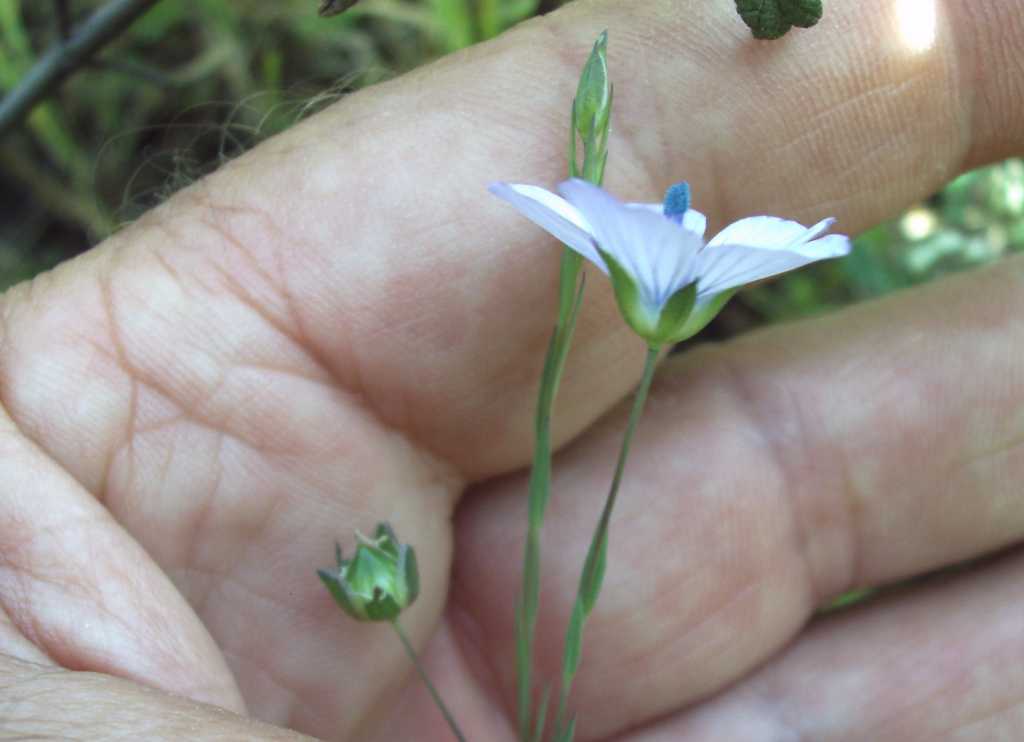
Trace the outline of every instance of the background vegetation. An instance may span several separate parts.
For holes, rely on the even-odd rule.
[[[317,0],[162,0],[93,62],[70,79],[17,130],[0,139],[0,290],[87,248],[171,192],[348,91],[394,75],[443,54],[487,38],[532,15],[553,9],[561,0],[367,0],[341,15],[325,20],[316,15]],[[745,292],[719,319],[718,333],[728,334],[763,322],[791,318],[887,292],[1024,249],[1024,161],[1013,160],[960,177],[928,201],[862,235],[852,256]],[[44,0],[0,0],[0,90],[10,90],[58,35],[55,5]],[[88,17],[104,0],[68,1],[73,21]]]

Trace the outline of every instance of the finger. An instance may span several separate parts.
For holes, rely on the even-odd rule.
[[[949,739],[963,742],[1018,738],[1024,726],[1024,635],[1020,620],[1020,606],[1024,598],[1024,558],[1017,554],[952,580],[946,580],[821,621],[763,669],[713,700],[626,737],[631,742],[696,742],[714,738],[723,742],[771,742],[784,739],[812,739],[819,742],[859,739],[887,742]]]
[[[0,410],[0,476],[4,483],[0,502],[0,652],[30,662],[90,669],[136,680],[158,688],[237,711],[245,710],[242,699],[221,655],[198,618],[161,571],[111,517],[109,513],[64,472],[23,438]]]
[[[898,34],[884,24],[872,34],[848,35],[845,29],[890,8],[880,1],[830,14],[830,24],[787,45],[788,55],[748,41],[725,3],[694,20],[661,3],[580,5],[405,79],[353,97],[199,184],[83,260],[4,297],[6,336],[0,364],[0,395],[23,430],[114,512],[200,609],[216,638],[235,655],[259,707],[287,720],[298,705],[303,722],[338,732],[397,674],[400,657],[377,664],[382,646],[347,635],[318,588],[302,581],[339,533],[383,517],[414,525],[428,548],[420,637],[440,613],[449,547],[446,521],[463,477],[478,478],[516,466],[528,458],[532,398],[553,304],[557,250],[487,196],[483,186],[496,176],[550,183],[561,176],[565,109],[582,59],[599,29],[607,27],[624,40],[612,58],[623,80],[651,80],[620,99],[612,185],[627,198],[662,191],[666,163],[710,184],[709,210],[717,220],[768,209],[799,218],[826,205],[851,230],[933,187],[957,168],[966,151],[976,160],[1000,154],[1015,130],[1002,120],[1013,75],[992,62],[1015,48],[1019,30],[1008,3],[993,3],[957,28],[958,48],[978,48],[952,73],[953,31],[947,15],[930,54],[902,55]],[[623,352],[634,346],[605,288],[591,293],[562,400],[561,441],[600,414],[633,382],[635,367]],[[347,690],[358,695],[342,713],[333,694],[339,657],[373,673],[380,682]],[[819,153],[771,193],[748,169],[753,157],[767,171],[787,172],[797,140]],[[295,638],[288,606],[295,605],[309,630]],[[968,116],[961,108],[965,89],[980,91]],[[887,60],[872,76],[862,74],[865,58]],[[960,74],[996,67],[965,87]],[[799,90],[773,118],[782,89]],[[680,125],[693,120],[702,134],[679,136]],[[369,177],[389,173],[387,186],[369,188]],[[743,77],[754,66],[771,86]],[[952,96],[934,97],[933,88],[947,83]],[[710,37],[717,56],[704,66]]]
[[[717,348],[702,348],[671,360],[657,379],[632,454],[613,522],[606,585],[589,628],[576,698],[583,738],[601,738],[716,692],[745,674],[788,641],[821,603],[853,587],[887,582],[1005,547],[1024,538],[1024,512],[1018,492],[1024,465],[1019,449],[1024,383],[1020,373],[1024,326],[1014,320],[1023,310],[1024,261],[1014,261],[812,322],[772,329]],[[583,558],[613,466],[627,411],[622,408],[558,457],[543,554],[546,577],[540,625],[542,678],[557,675],[561,641]],[[512,618],[519,577],[518,562],[495,556],[521,553],[521,531],[508,525],[525,522],[525,479],[516,476],[466,501],[459,515],[455,598],[476,620],[498,681],[511,699],[514,648]]]
[[[498,177],[552,184],[565,175],[566,111],[582,61],[598,30],[610,29],[610,66],[618,83],[609,183],[621,196],[650,199],[681,176],[695,183],[697,205],[720,223],[757,211],[807,220],[834,214],[844,231],[855,232],[937,187],[964,166],[995,158],[1021,146],[1019,78],[1008,63],[1024,36],[1014,0],[939,4],[935,38],[924,52],[908,46],[897,10],[907,3],[877,0],[832,8],[820,26],[774,45],[752,41],[726,0],[686,9],[653,1],[578,3],[485,45],[389,84],[362,92],[269,143],[178,197],[106,248],[150,253],[130,266],[157,292],[178,274],[195,278],[181,303],[230,292],[259,306],[268,323],[244,339],[251,345],[266,344],[268,336],[290,338],[373,414],[474,478],[509,469],[528,459],[533,391],[554,308],[557,247],[486,192],[485,184]],[[560,440],[585,426],[629,388],[635,368],[620,360],[633,341],[617,318],[607,285],[594,281],[559,414]],[[84,479],[97,482],[112,434],[97,421],[121,415],[125,397],[118,387],[107,389],[102,407],[57,424],[57,412],[21,387],[40,343],[23,336],[53,338],[44,345],[67,344],[69,334],[54,314],[19,319],[5,365],[10,407],[37,429],[85,425],[99,454],[82,458],[68,441],[56,453]],[[179,349],[183,336],[197,338],[214,311],[206,302],[165,346]],[[156,310],[140,308],[140,316],[122,318],[124,343],[137,344]],[[80,379],[89,367],[85,353],[67,360],[65,379]],[[65,302],[90,304],[96,300],[58,280]],[[76,271],[95,274],[100,261],[87,261]],[[123,276],[114,273],[114,297]],[[380,174],[387,183],[367,187]]]
[[[159,742],[185,739],[198,741],[231,739],[288,741],[297,742],[311,739],[282,729],[258,723],[220,708],[96,673],[61,670],[0,654],[0,707],[3,711],[0,727],[0,736],[10,739],[57,739],[78,740],[143,739]]]
[[[250,709],[263,720],[318,735],[345,737],[404,676],[409,664],[386,627],[357,627],[332,601],[314,571],[331,563],[337,541],[351,554],[355,531],[372,532],[378,521],[389,521],[419,555],[422,594],[407,616],[409,635],[421,643],[436,624],[447,594],[451,508],[461,481],[457,473],[380,423],[351,394],[338,387],[297,338],[274,326],[272,302],[258,299],[259,286],[241,287],[230,273],[177,270],[168,262],[161,277],[147,270],[152,254],[142,244],[137,249],[89,254],[84,268],[73,264],[7,297],[6,350],[19,345],[33,381],[0,378],[0,389],[39,415],[20,416],[18,425],[80,480],[79,495],[96,509],[95,496],[165,572],[197,612],[225,656]],[[32,336],[35,316],[63,337]],[[28,522],[29,534],[45,548],[50,533],[32,531],[38,520]],[[339,667],[362,681],[339,687]],[[60,640],[74,646],[79,637],[66,625]],[[58,520],[71,511],[57,508],[45,512]],[[150,655],[160,657],[165,648],[155,644]],[[40,394],[55,395],[39,408]],[[66,426],[69,419],[80,420],[82,428]]]

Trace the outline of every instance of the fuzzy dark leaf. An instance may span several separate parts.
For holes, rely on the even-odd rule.
[[[760,39],[772,39],[781,38],[793,25],[805,28],[815,25],[823,15],[822,0],[736,0],[737,11],[746,25],[750,28],[754,37]]]
[[[358,0],[322,0],[318,11],[320,16],[325,17],[336,15],[352,7]]]
[[[794,26],[802,28],[809,28],[815,25],[821,18],[823,14],[822,0],[779,0],[779,5],[786,20]]]

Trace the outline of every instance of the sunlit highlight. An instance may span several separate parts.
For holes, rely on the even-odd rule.
[[[934,213],[929,209],[918,207],[907,212],[902,218],[900,222],[901,231],[906,238],[912,241],[922,240],[932,235],[938,227],[938,221]]]
[[[936,41],[937,18],[936,0],[895,0],[895,10],[899,33],[904,46],[913,53],[922,53],[930,50]]]

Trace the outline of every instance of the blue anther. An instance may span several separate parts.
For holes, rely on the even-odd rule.
[[[675,184],[669,187],[666,192],[663,207],[663,212],[665,216],[677,222],[681,222],[684,214],[689,209],[690,203],[690,187],[688,183],[684,181]]]

